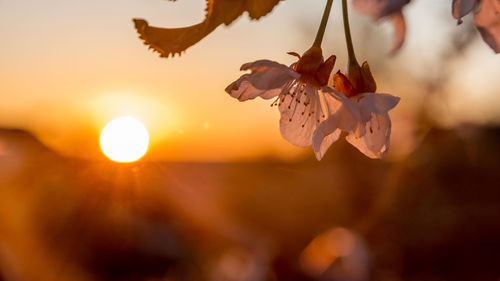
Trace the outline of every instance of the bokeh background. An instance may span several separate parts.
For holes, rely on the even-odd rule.
[[[481,41],[468,16],[460,27],[452,17],[449,0],[415,0],[404,9],[408,22],[408,37],[402,51],[389,57],[392,27],[384,21],[377,24],[353,11],[351,15],[355,48],[359,59],[369,61],[381,91],[402,97],[402,101],[391,113],[393,123],[392,148],[386,160],[369,160],[343,140],[334,145],[321,163],[315,160],[311,148],[295,148],[280,137],[278,126],[279,113],[267,101],[259,100],[241,103],[229,97],[223,89],[238,76],[241,63],[266,58],[289,64],[295,60],[286,51],[304,52],[312,43],[325,1],[286,0],[260,21],[250,21],[245,15],[228,27],[221,27],[179,57],[162,60],[139,42],[131,18],[144,18],[156,26],[176,27],[199,23],[204,17],[205,1],[115,0],[102,1],[22,0],[0,0],[0,127],[0,198],[0,280],[421,280],[500,280],[500,194],[498,178],[500,160],[499,93],[500,59]],[[108,121],[122,115],[132,115],[143,121],[151,132],[151,146],[143,161],[131,164],[116,164],[101,156],[98,135]],[[336,69],[345,69],[346,57],[339,2],[335,1],[323,45],[324,55],[337,54]]]

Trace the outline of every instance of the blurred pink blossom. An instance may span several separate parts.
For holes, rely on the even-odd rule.
[[[496,0],[484,0],[480,1],[476,0],[453,0],[452,7],[452,16],[457,19],[459,24],[462,22],[461,18],[472,12],[474,13],[474,22],[483,39],[496,53],[500,53],[500,1]]]

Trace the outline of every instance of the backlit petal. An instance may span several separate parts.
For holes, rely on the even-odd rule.
[[[320,99],[318,95],[318,89],[314,88],[308,84],[299,84],[292,90],[294,94],[289,94],[284,97],[279,106],[280,114],[281,112],[280,125],[281,136],[294,145],[304,147],[311,145],[312,135],[318,123],[322,121],[326,118],[325,114],[322,109]]]
[[[353,98],[358,104],[361,115],[362,122],[367,122],[372,116],[372,114],[384,114],[395,107],[399,102],[400,98],[388,94],[370,93],[364,93]]]
[[[361,121],[361,115],[359,109],[359,107],[354,100],[348,98],[342,93],[336,90],[329,87],[323,87],[322,91],[325,93],[325,96],[328,96],[340,102],[340,104],[344,107],[343,110],[348,110],[346,111],[353,115],[355,119]],[[338,112],[338,110],[333,110],[335,111],[330,111],[330,116]],[[340,106],[338,109],[340,110]]]
[[[267,60],[260,60],[255,62],[244,64],[241,68],[241,70],[251,70],[251,74],[245,74],[226,88],[227,93],[241,101],[245,101],[249,99],[253,99],[259,96],[265,99],[268,99],[277,96],[285,85],[301,76],[288,66]]]
[[[337,141],[340,136],[342,130],[338,129],[333,132],[325,136],[321,131],[318,131],[314,133],[313,138],[313,146],[315,154],[317,160],[321,160],[324,156],[326,152],[333,143]]]
[[[347,141],[368,157],[375,159],[381,158],[387,151],[390,145],[391,123],[390,116],[386,112],[386,114],[373,115],[369,122],[365,124],[366,133],[361,137],[356,136],[355,132],[352,132],[346,137]]]
[[[343,131],[354,131],[361,121],[358,109],[353,102],[348,99],[345,99],[338,108],[338,110],[332,114],[324,121],[319,124],[313,135],[312,142],[313,148],[319,161],[323,157],[330,145],[337,140],[342,130]]]

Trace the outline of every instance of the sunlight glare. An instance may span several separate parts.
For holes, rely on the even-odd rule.
[[[101,149],[106,156],[112,160],[118,162],[134,162],[141,158],[147,152],[149,141],[149,135],[145,126],[138,120],[132,117],[124,116],[126,117],[120,117],[109,122],[102,131],[100,138]]]

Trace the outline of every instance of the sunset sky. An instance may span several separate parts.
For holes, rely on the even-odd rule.
[[[321,0],[288,0],[281,3],[267,16],[259,21],[252,21],[245,15],[228,27],[221,27],[179,57],[163,59],[147,49],[138,38],[131,18],[144,18],[153,26],[178,27],[199,23],[204,17],[205,0],[179,0],[175,2],[160,0],[0,0],[0,127],[28,129],[52,148],[67,155],[79,157],[99,156],[99,133],[108,121],[123,115],[133,116],[143,121],[150,131],[151,147],[147,159],[185,161],[221,161],[276,156],[292,159],[313,150],[294,147],[281,138],[278,124],[279,114],[269,101],[258,100],[241,103],[225,94],[224,88],[243,73],[238,70],[242,63],[266,58],[288,64],[295,60],[285,52],[303,52],[312,44],[325,2]],[[465,53],[443,69],[438,67],[440,58],[450,45],[449,32],[466,30],[470,17],[458,28],[450,13],[451,0],[416,0],[404,10],[408,17],[408,40],[402,51],[392,58],[387,54],[391,44],[391,27],[386,23],[374,26],[369,19],[353,12],[352,17],[354,42],[360,60],[370,60],[380,91],[403,97],[401,104],[392,114],[394,122],[393,139],[395,150],[406,145],[412,134],[411,123],[425,93],[421,82],[447,71],[449,75],[443,90],[447,93],[431,101],[436,108],[436,119],[449,126],[465,122],[489,123],[500,120],[500,79],[500,55],[496,55],[480,40],[476,40]],[[334,52],[338,58],[335,70],[345,68],[345,47],[340,15],[340,1],[335,1],[323,45],[325,57]]]

